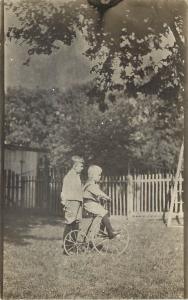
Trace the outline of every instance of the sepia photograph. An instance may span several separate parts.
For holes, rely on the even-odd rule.
[[[186,39],[186,15],[188,8],[187,1],[173,0],[1,0],[1,46],[4,31],[4,49],[1,53],[1,65],[3,56],[4,75],[1,84],[1,98],[4,94],[1,135],[3,164],[2,193],[3,221],[2,278],[2,299],[186,299],[185,284],[184,228],[185,196],[184,144],[186,81]]]

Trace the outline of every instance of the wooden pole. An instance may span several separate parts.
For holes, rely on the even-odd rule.
[[[130,175],[128,175],[127,178],[127,217],[130,218],[132,217],[133,209],[133,177]]]
[[[177,191],[178,183],[179,179],[182,166],[183,161],[184,147],[184,143],[183,141],[180,151],[178,163],[177,170],[175,178],[175,182],[172,194],[171,202],[170,207],[168,218],[167,224],[168,228],[171,224],[172,217],[173,213],[174,204],[176,204],[175,201],[177,202]]]
[[[4,198],[4,1],[0,0],[0,173],[1,171],[0,178],[0,294],[1,300],[3,297],[3,220]]]
[[[184,129],[185,127],[184,144],[185,149],[184,152],[184,204],[184,298],[187,299],[188,297],[188,5],[186,2],[186,6],[185,11],[186,11],[185,30],[185,47],[186,51],[185,56],[185,70],[186,74],[185,79],[185,88],[184,107]]]

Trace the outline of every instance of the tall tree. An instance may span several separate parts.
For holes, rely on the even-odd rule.
[[[105,173],[126,173],[128,165],[132,168],[146,169],[163,168],[173,168],[181,141],[183,122],[182,114],[177,119],[177,107],[173,106],[170,113],[166,114],[166,118],[161,118],[161,100],[154,96],[147,96],[140,94],[139,98],[133,98],[125,97],[122,92],[113,104],[109,99],[107,103],[108,107],[107,111],[101,112],[97,104],[88,104],[89,99],[87,93],[91,86],[89,85],[77,86],[63,93],[57,90],[54,92],[45,90],[9,89],[6,98],[6,120],[5,124],[6,134],[6,143],[21,145],[25,145],[39,148],[43,147],[49,149],[51,164],[58,166],[67,166],[70,156],[76,153],[84,156],[88,163],[97,163],[104,167]],[[174,114],[174,122],[168,122]]]
[[[16,26],[10,27],[7,34],[10,40],[13,38],[28,45],[28,53],[30,57],[34,54],[51,54],[53,50],[58,48],[56,41],[60,40],[67,45],[70,45],[76,36],[77,30],[81,32],[88,44],[88,49],[85,54],[93,63],[93,67],[91,71],[96,74],[97,83],[102,92],[108,92],[109,90],[120,89],[131,95],[135,94],[139,91],[146,93],[157,93],[160,97],[168,99],[170,98],[177,99],[177,95],[183,92],[184,78],[184,54],[185,50],[183,25],[184,21],[185,2],[176,0],[167,1],[143,0],[125,0],[121,1],[111,0],[106,1],[100,0],[88,0],[89,4],[84,0],[64,2],[61,1],[51,2],[44,0],[39,1],[33,0],[29,2],[25,0],[15,2],[7,2],[7,7],[15,13],[19,21]],[[119,69],[119,78],[117,75],[117,65]],[[29,64],[29,57],[25,63]],[[156,56],[162,56],[156,60]]]
[[[88,48],[84,54],[88,57],[92,65],[91,72],[95,73],[96,85],[91,86],[77,108],[78,104],[71,102],[79,112],[75,117],[67,117],[63,115],[62,124],[69,124],[70,134],[66,130],[60,123],[56,124],[61,136],[67,138],[58,140],[58,134],[52,134],[54,142],[54,151],[60,151],[62,143],[64,145],[63,151],[69,153],[78,149],[85,149],[88,157],[95,157],[95,153],[98,153],[98,160],[104,162],[106,157],[125,159],[125,152],[132,164],[143,165],[172,166],[180,142],[182,131],[183,111],[184,75],[184,54],[185,50],[184,21],[185,2],[176,0],[167,1],[143,0],[133,0],[111,1],[96,0],[58,1],[54,2],[45,0],[29,2],[25,0],[21,0],[17,2],[7,2],[7,9],[11,10],[16,14],[18,21],[16,25],[9,28],[7,35],[10,40],[15,38],[18,42],[27,44],[29,57],[25,64],[29,64],[30,57],[35,54],[44,54],[49,55],[58,48],[57,41],[62,41],[65,45],[70,45],[76,37],[78,31],[82,34],[83,38],[88,44]],[[91,114],[91,106],[87,109],[86,102],[93,105],[92,95],[98,96],[98,101],[103,112],[95,111],[96,119]],[[80,114],[90,116],[91,126],[89,125],[86,117],[83,124]],[[137,123],[137,118],[144,113],[144,118]],[[128,99],[134,99],[133,104],[127,103]],[[110,132],[114,132],[112,140],[110,136]],[[113,158],[110,165],[115,165]],[[120,114],[123,110],[125,118]],[[75,142],[70,145],[70,139]],[[107,116],[112,113],[113,118]],[[72,95],[72,101],[76,98]],[[154,113],[146,113],[147,110]],[[103,126],[104,122],[109,125]],[[114,120],[111,124],[110,118]],[[88,124],[84,129],[84,124]],[[78,123],[74,123],[73,119]]]

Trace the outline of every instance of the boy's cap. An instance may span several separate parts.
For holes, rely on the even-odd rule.
[[[72,160],[75,164],[77,162],[84,163],[84,159],[82,157],[78,156],[74,155],[76,156],[72,156]]]

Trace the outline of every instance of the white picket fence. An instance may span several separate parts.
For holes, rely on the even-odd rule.
[[[112,199],[109,208],[111,215],[123,216],[148,217],[161,217],[166,212],[168,212],[170,203],[173,185],[173,181],[175,177],[173,174],[167,173],[169,174],[137,174],[125,176],[108,176],[101,179],[101,187]],[[28,176],[21,176],[10,171],[5,171],[5,207],[8,208],[15,207],[13,208],[36,209],[47,210],[52,213],[61,213],[60,195],[63,181],[58,178],[47,177],[47,179]],[[177,198],[174,205],[173,211],[180,214],[183,214],[183,179],[182,174],[178,180],[177,193]]]
[[[174,181],[174,175],[169,173],[167,174],[138,174],[126,176],[112,176],[103,178],[101,183],[102,187],[111,198],[112,200],[110,207],[111,215],[119,215],[143,217],[161,217],[164,213],[168,211],[169,209]],[[182,214],[183,212],[183,180],[182,173],[178,181],[177,201],[175,201],[174,212]]]

